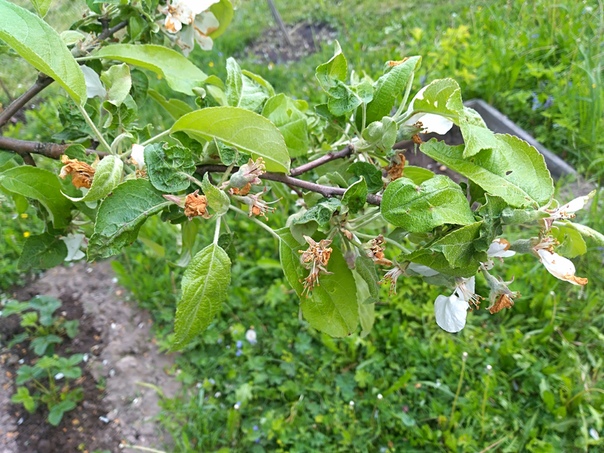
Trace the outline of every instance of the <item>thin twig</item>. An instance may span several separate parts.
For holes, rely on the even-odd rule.
[[[328,198],[342,196],[347,190],[343,188],[326,186],[292,177],[281,173],[267,172],[259,176],[261,179],[274,181],[283,183],[287,185],[302,188],[302,189],[318,193]],[[202,175],[208,172],[223,172],[227,170],[227,166],[221,165],[203,165],[198,167],[196,171]],[[375,194],[369,194],[367,197],[367,203],[375,205],[380,205],[382,196]],[[239,168],[233,168],[233,171],[237,171]]]
[[[290,174],[292,176],[297,176],[333,160],[350,156],[354,152],[354,147],[351,143],[341,150],[336,152],[331,152],[323,156],[305,164],[299,166],[293,169],[291,169]]]
[[[13,101],[7,108],[0,113],[0,129],[20,110],[34,97],[53,82],[53,79],[45,75],[40,73],[34,85],[30,88],[18,98]]]
[[[274,3],[273,0],[267,0],[268,5],[274,18],[277,23],[284,38],[286,42],[289,47],[294,47],[290,37],[286,27],[281,17],[281,16]]]
[[[0,113],[0,129],[20,110],[34,97],[54,81],[52,78],[40,72],[34,85],[18,98],[13,101],[7,108]],[[97,42],[102,41],[128,25],[128,21],[123,21],[111,28],[104,30],[96,39]]]
[[[42,155],[54,159],[59,159],[60,157],[70,145],[66,144],[47,143],[21,140],[0,136],[0,149],[14,152],[22,156],[30,153]],[[108,154],[107,153],[88,148],[85,153],[90,154],[96,154],[102,157]]]
[[[10,103],[14,100],[8,88],[2,79],[0,77],[0,85],[5,93],[8,99],[9,104]]]

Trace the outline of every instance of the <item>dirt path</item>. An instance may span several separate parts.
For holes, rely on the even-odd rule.
[[[152,322],[149,315],[124,299],[125,291],[118,287],[109,262],[91,264],[80,263],[73,266],[52,269],[30,285],[17,291],[14,296],[21,301],[40,294],[58,297],[64,303],[59,310],[67,319],[80,319],[79,335],[65,347],[68,353],[86,353],[88,358],[81,384],[85,390],[85,398],[74,411],[67,414],[56,429],[44,422],[45,414],[28,414],[19,406],[10,405],[11,384],[20,360],[27,361],[29,352],[25,349],[14,348],[9,351],[4,347],[0,352],[0,453],[108,450],[112,452],[136,452],[130,445],[162,449],[170,443],[153,419],[159,412],[157,392],[141,383],[155,385],[170,397],[179,389],[178,384],[169,372],[173,369],[172,357],[160,354],[150,331]],[[0,318],[0,338],[6,345],[6,339],[19,330],[18,320],[9,318]]]

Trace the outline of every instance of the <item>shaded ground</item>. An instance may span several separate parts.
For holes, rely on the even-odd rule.
[[[13,296],[19,300],[28,300],[39,293],[59,298],[63,304],[58,313],[67,319],[78,319],[80,323],[78,334],[72,341],[65,340],[57,352],[64,356],[82,352],[88,357],[82,378],[77,382],[84,389],[84,399],[75,410],[68,412],[56,429],[47,423],[45,409],[30,415],[22,406],[10,404],[14,376],[21,363],[28,363],[35,357],[23,346],[0,350],[0,453],[103,451],[118,452],[133,452],[138,450],[126,446],[131,445],[163,449],[168,441],[152,418],[159,413],[158,396],[154,390],[140,383],[150,384],[159,388],[167,395],[173,395],[179,387],[171,374],[173,363],[170,357],[160,354],[152,339],[150,316],[124,301],[124,290],[117,286],[109,262],[92,264],[80,263],[70,268],[60,267],[49,271],[30,285],[14,292]],[[0,318],[0,338],[3,344],[20,329],[17,317]]]
[[[331,44],[337,36],[337,31],[327,24],[321,23],[300,22],[292,25],[284,24],[288,33],[291,45],[288,44],[279,27],[276,26],[268,29],[257,39],[250,43],[246,48],[246,52],[250,55],[255,56],[259,61],[277,64],[297,61],[319,50],[321,43]]]

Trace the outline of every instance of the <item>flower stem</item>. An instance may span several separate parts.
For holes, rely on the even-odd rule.
[[[96,136],[103,147],[108,151],[113,154],[113,152],[110,146],[105,139],[92,120],[84,108],[78,104],[77,106],[84,119],[93,132]]]
[[[257,219],[253,217],[249,217],[249,219],[268,232],[276,239],[280,240],[280,238],[278,234],[272,229],[267,225],[263,223]],[[247,218],[248,216],[246,212],[230,204],[229,209],[240,214],[245,215]]]
[[[217,216],[215,228],[213,243],[215,246],[216,244],[217,246],[220,235],[221,220],[221,216]]]
[[[171,133],[170,129],[167,130],[162,132],[150,138],[141,144],[141,146],[145,146],[156,141],[161,138]]]

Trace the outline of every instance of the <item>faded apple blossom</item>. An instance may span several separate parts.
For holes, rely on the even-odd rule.
[[[183,55],[187,56],[193,48],[196,41],[203,50],[211,50],[213,46],[213,41],[208,35],[219,27],[219,22],[213,13],[207,10],[214,4],[221,0],[172,0],[161,12],[167,16],[164,23],[166,31],[172,34],[178,34],[176,42],[183,51]]]
[[[305,235],[304,238],[309,246],[306,250],[298,252],[301,253],[300,260],[303,266],[310,270],[309,274],[304,280],[303,284],[304,288],[303,293],[310,294],[314,288],[314,287],[319,285],[319,278],[321,274],[332,274],[326,268],[332,252],[332,248],[330,246],[333,240],[325,239],[318,242],[314,241],[311,237]]]
[[[538,244],[533,247],[533,250],[548,272],[558,279],[565,281],[578,286],[583,286],[588,283],[588,279],[586,278],[575,276],[576,269],[572,261],[554,252],[553,248],[556,243],[555,239],[548,237],[544,237]]]

